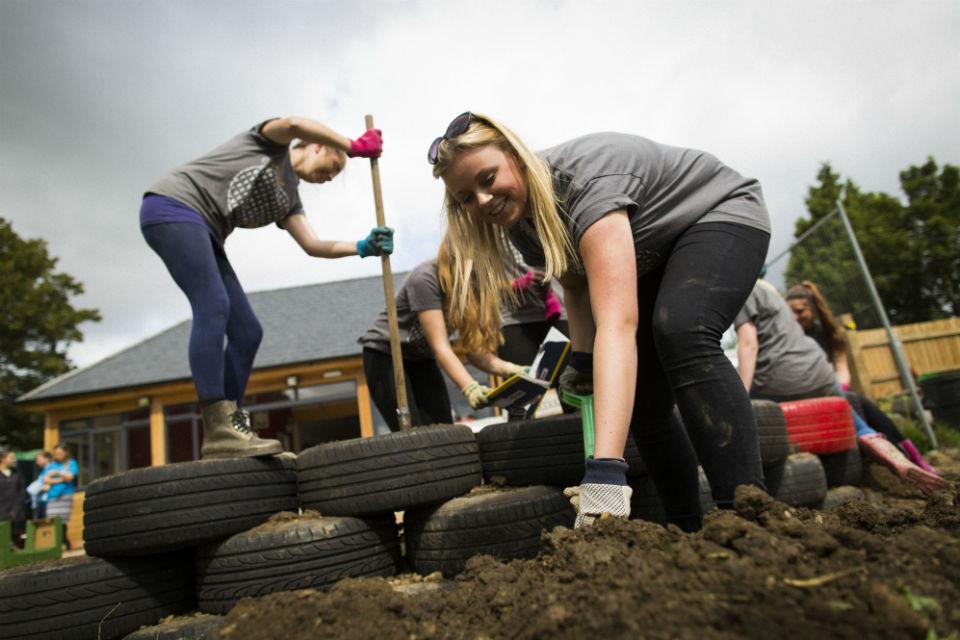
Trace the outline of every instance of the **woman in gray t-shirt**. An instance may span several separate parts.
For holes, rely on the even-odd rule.
[[[447,322],[447,300],[437,260],[447,262],[448,252],[441,246],[440,256],[421,263],[410,272],[395,295],[398,331],[405,376],[406,393],[412,426],[449,423],[452,419],[452,408],[441,370],[453,381],[474,410],[488,406],[487,394],[491,388],[476,381],[463,364],[451,344],[451,337],[457,330]],[[398,431],[399,425],[387,313],[383,311],[368,331],[357,339],[363,347],[364,373],[375,405],[392,431]],[[480,370],[506,378],[513,374],[525,372],[525,367],[503,360],[493,353],[495,346],[488,340],[485,350],[478,343],[463,352],[468,361]],[[489,336],[495,338],[495,330]]]
[[[379,157],[382,147],[380,130],[371,129],[352,141],[316,121],[299,117],[270,119],[239,134],[208,153],[167,173],[148,187],[141,202],[140,222],[145,241],[156,252],[190,301],[193,317],[188,354],[191,373],[204,418],[203,458],[264,456],[281,452],[280,442],[258,438],[250,427],[247,414],[240,408],[263,332],[222,246],[230,233],[237,227],[258,228],[275,224],[286,231],[308,255],[321,258],[364,257],[392,251],[392,229],[377,226],[367,238],[358,242],[321,240],[307,220],[297,191],[299,180],[320,184],[331,180],[342,170],[347,157]]]
[[[468,113],[459,115],[431,146],[427,157],[446,186],[445,208],[457,259],[477,275],[477,294],[484,309],[499,305],[497,286],[505,277],[502,261],[512,240],[528,264],[544,264],[547,278],[557,276],[563,287],[573,352],[560,386],[594,394],[596,447],[579,488],[578,523],[591,522],[598,513],[630,514],[623,452],[629,428],[665,506],[668,520],[689,531],[701,526],[697,466],[702,463],[719,507],[732,507],[734,488],[742,483],[764,487],[756,426],[750,402],[737,373],[720,348],[720,338],[746,299],[763,263],[769,241],[769,222],[758,181],[742,176],[708,153],[660,144],[638,136],[614,133],[589,134],[534,155],[514,133],[489,117]],[[471,285],[463,277],[453,284],[451,300],[468,296]],[[673,415],[675,401],[682,415],[683,425]]]

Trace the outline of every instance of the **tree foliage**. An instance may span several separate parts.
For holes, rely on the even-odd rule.
[[[71,368],[65,351],[72,342],[82,341],[83,336],[78,327],[83,322],[101,320],[99,311],[90,309],[74,309],[69,302],[70,297],[83,293],[83,285],[66,274],[53,272],[58,260],[48,255],[46,242],[39,239],[24,240],[17,235],[7,221],[0,217],[0,337],[0,445],[23,449],[39,447],[42,441],[42,420],[40,416],[29,414],[14,403],[17,397]]]
[[[954,316],[960,312],[960,178],[957,166],[945,165],[941,171],[931,157],[924,165],[911,167],[899,174],[906,201],[884,193],[864,193],[850,179],[844,182],[828,163],[821,166],[817,178],[820,184],[810,187],[806,203],[810,218],[797,220],[794,236],[799,239],[818,222],[830,216],[838,199],[842,202],[891,323],[904,324]],[[821,288],[835,313],[851,313],[860,328],[876,327],[880,320],[872,310],[872,301],[839,216],[834,216],[824,223],[793,249],[785,274],[788,286],[810,279]]]

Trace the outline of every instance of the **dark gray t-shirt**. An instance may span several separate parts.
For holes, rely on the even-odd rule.
[[[807,393],[827,386],[835,382],[835,374],[822,350],[814,340],[806,336],[788,304],[773,286],[759,279],[734,322],[736,329],[748,321],[756,325],[759,351],[751,390],[761,395],[786,396]]]
[[[188,206],[206,219],[222,241],[237,227],[255,228],[281,221],[289,216],[303,211],[297,188],[299,180],[291,165],[288,145],[272,142],[260,133],[261,123],[197,159],[182,165],[161,178],[148,188],[147,192],[171,198]]]
[[[428,342],[418,317],[418,312],[433,309],[444,310],[444,297],[440,284],[437,270],[436,259],[430,259],[420,264],[410,272],[396,293],[395,298],[400,342],[403,358],[414,360],[433,360],[435,356]],[[363,347],[390,354],[390,335],[386,309],[380,314],[370,329],[357,339]]]
[[[539,153],[549,165],[560,213],[566,224],[574,247],[578,249],[584,232],[595,222],[612,211],[626,209],[631,224],[636,252],[638,277],[645,274],[663,262],[676,239],[693,224],[714,221],[735,222],[769,232],[770,224],[759,183],[754,179],[744,177],[706,152],[664,145],[639,136],[616,133],[598,133],[577,138]],[[531,220],[525,217],[510,229],[510,237],[528,264],[544,264],[543,250]]]

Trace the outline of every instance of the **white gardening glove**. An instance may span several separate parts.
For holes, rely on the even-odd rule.
[[[628,518],[630,514],[630,501],[632,494],[632,489],[628,486],[588,483],[583,483],[577,487],[571,487],[564,489],[564,495],[569,498],[572,505],[577,509],[577,513],[574,528],[593,524],[596,519],[606,514],[617,517]]]
[[[472,409],[477,410],[485,407],[489,405],[489,401],[487,395],[491,389],[474,381],[464,386],[460,391],[468,401]]]
[[[565,489],[564,494],[570,498],[571,503],[577,510],[575,528],[593,523],[597,518],[607,514],[618,517],[628,518],[630,513],[630,500],[633,490],[627,485],[625,473],[629,469],[627,464],[623,458],[595,458],[591,455],[586,461],[586,472],[579,486]]]

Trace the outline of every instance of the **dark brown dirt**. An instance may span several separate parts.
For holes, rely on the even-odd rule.
[[[306,590],[270,595],[258,601],[244,600],[233,609],[213,637],[222,640],[345,638],[405,639],[600,638],[944,638],[960,631],[960,511],[960,492],[955,490],[926,497],[879,466],[868,465],[864,487],[866,499],[848,502],[827,511],[788,507],[757,490],[741,487],[733,511],[708,513],[703,530],[693,535],[647,522],[608,518],[578,531],[560,528],[543,535],[544,551],[535,559],[502,563],[488,556],[474,557],[464,572],[452,580],[406,574],[390,579],[344,579],[327,594]],[[960,481],[960,450],[932,458],[948,479]]]

